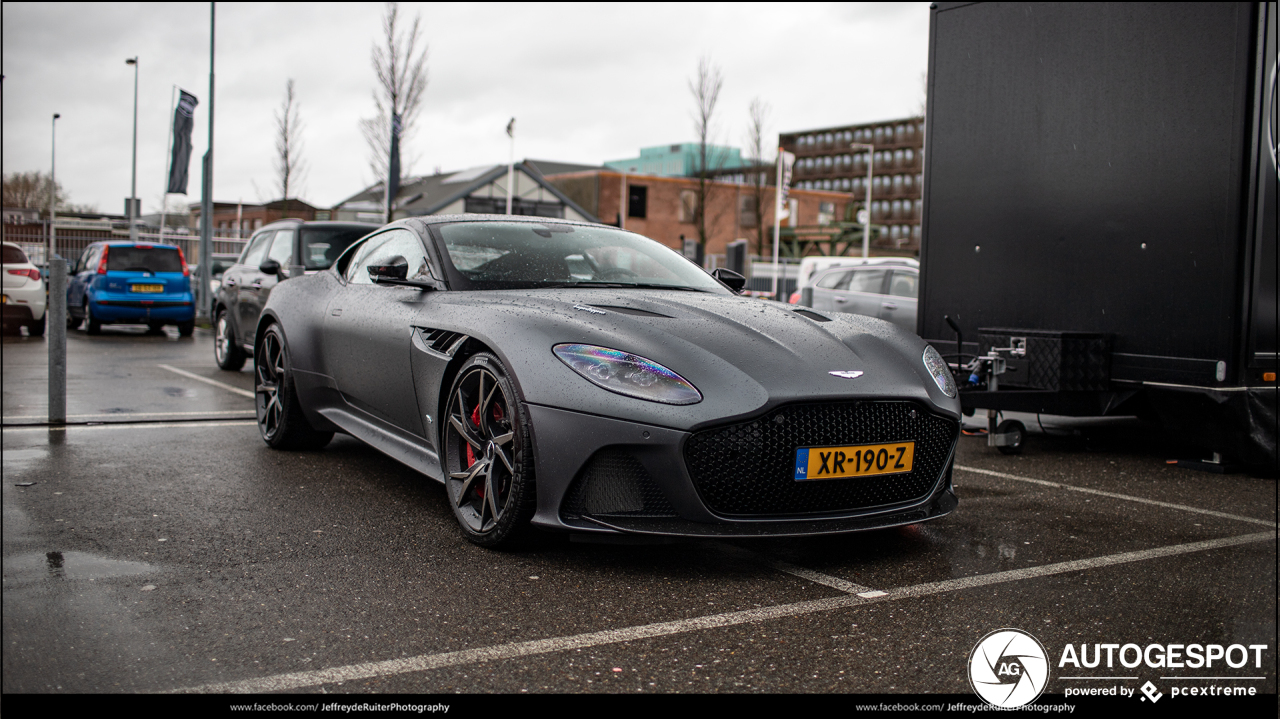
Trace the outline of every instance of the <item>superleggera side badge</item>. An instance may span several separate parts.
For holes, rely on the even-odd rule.
[[[840,378],[851,379],[857,378],[863,375],[864,371],[852,370],[838,370],[836,371],[830,371],[829,374]]]
[[[588,313],[604,315],[607,312],[591,307],[578,305],[573,307],[573,309],[588,312]]]

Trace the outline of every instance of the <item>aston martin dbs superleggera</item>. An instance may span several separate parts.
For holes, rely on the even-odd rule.
[[[390,224],[352,245],[328,270],[278,285],[264,309],[255,336],[256,407],[261,434],[271,448],[322,448],[337,431],[351,435],[446,486],[448,500],[466,537],[483,546],[501,545],[532,527],[591,534],[726,537],[838,533],[916,523],[945,515],[956,507],[950,472],[959,431],[960,406],[950,371],[938,353],[918,337],[876,318],[820,312],[737,296],[741,276],[707,272],[658,242],[616,228],[540,217],[461,215],[406,219]]]

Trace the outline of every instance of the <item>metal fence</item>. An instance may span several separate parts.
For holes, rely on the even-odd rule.
[[[129,235],[100,230],[86,231],[58,227],[56,234],[56,254],[73,262],[79,259],[87,247],[94,242],[127,240]],[[4,241],[18,244],[36,266],[45,266],[45,254],[48,241],[47,228],[33,225],[17,226],[5,225],[3,236]],[[200,262],[199,251],[200,240],[198,235],[183,235],[166,232],[162,239],[159,233],[140,232],[137,238],[140,242],[171,245],[181,248],[184,257],[190,265]],[[231,237],[215,237],[212,241],[212,252],[216,255],[240,253],[248,240]]]

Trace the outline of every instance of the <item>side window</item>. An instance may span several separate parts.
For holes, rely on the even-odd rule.
[[[92,269],[96,270],[94,263],[97,254],[98,246],[91,245],[85,251],[78,262],[75,271],[80,272],[87,271]]]
[[[848,288],[850,291],[870,293],[874,293],[878,294],[882,292],[883,282],[886,274],[886,270],[859,270],[854,272]]]
[[[267,248],[271,239],[275,234],[274,230],[261,233],[250,240],[250,242],[245,252],[239,260],[239,264],[248,265],[255,267],[261,264],[266,253]]]
[[[844,272],[833,272],[824,276],[816,283],[818,287],[826,289],[846,289],[851,272],[846,271]]]
[[[367,268],[372,265],[398,264],[401,259],[408,265],[406,278],[412,280],[431,280],[432,276],[423,245],[417,236],[409,230],[397,229],[373,237],[367,240],[347,269],[346,278],[351,284],[373,284]]]
[[[907,298],[917,298],[917,289],[918,275],[901,271],[895,271],[891,280],[889,294],[895,296]]]
[[[280,230],[275,233],[275,237],[271,245],[266,259],[274,260],[283,267],[289,266],[293,248],[294,230],[290,229],[288,230]]]

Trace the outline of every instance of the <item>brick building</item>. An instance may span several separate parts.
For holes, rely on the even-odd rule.
[[[698,239],[695,215],[698,179],[693,178],[632,175],[606,169],[549,175],[545,178],[579,205],[607,224],[618,225],[661,242],[678,251],[684,251],[684,241]],[[709,255],[724,254],[728,243],[747,238],[751,253],[763,255],[771,253],[775,198],[773,186],[764,187],[764,234],[758,238],[754,185],[716,180],[708,191],[707,214],[708,242],[704,252]],[[792,189],[790,203],[796,212],[782,226],[790,228],[831,226],[845,216],[846,208],[853,199],[848,192]],[[627,199],[624,217],[622,197]]]
[[[780,146],[796,155],[793,185],[798,188],[836,191],[853,194],[861,207],[866,190],[867,152],[851,150],[850,142],[874,145],[871,222],[888,228],[881,241],[881,247],[919,252],[921,231],[924,127],[923,117],[912,117],[895,120],[780,134]]]
[[[286,201],[278,200],[264,204],[252,204],[221,202],[213,202],[213,225],[214,235],[218,237],[234,237],[247,238],[255,230],[269,223],[286,218],[296,218],[304,220],[329,220],[328,212],[317,208],[299,199],[291,198]],[[199,234],[200,227],[201,203],[189,204],[190,216],[190,233]]]

